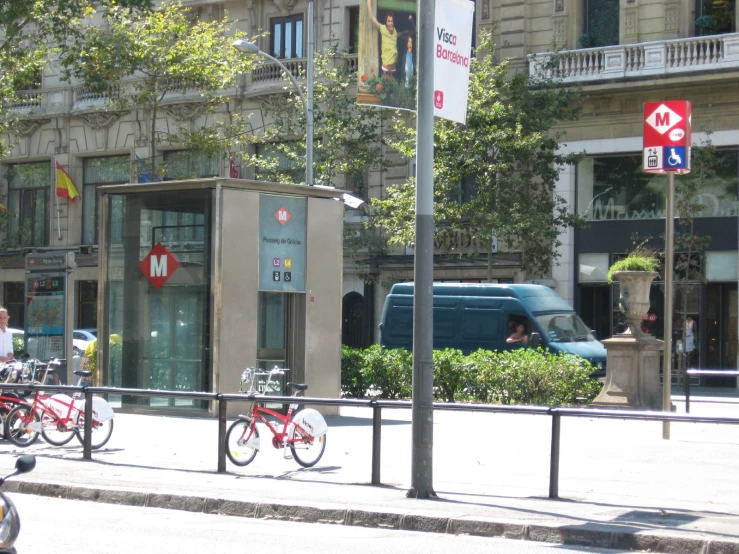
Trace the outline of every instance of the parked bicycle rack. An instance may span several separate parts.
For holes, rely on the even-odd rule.
[[[552,417],[549,476],[549,499],[558,499],[561,421],[562,417],[574,417],[671,422],[727,424],[739,425],[739,418],[694,416],[669,412],[617,410],[604,410],[588,408],[568,408],[514,405],[490,405],[447,403],[433,403],[434,410],[540,415]],[[214,401],[218,403],[218,437],[217,470],[220,474],[226,472],[226,448],[227,412],[228,402],[252,402],[263,397],[254,395],[175,391],[143,389],[128,389],[108,387],[93,387],[36,385],[26,383],[2,385],[4,389],[14,389],[69,392],[83,392],[85,397],[85,413],[83,459],[92,460],[91,438],[92,400],[93,394],[114,394],[119,395],[169,397]],[[371,485],[381,485],[381,451],[382,409],[411,409],[413,403],[405,401],[350,399],[335,399],[299,397],[300,404],[331,406],[364,407],[373,409],[373,426],[371,472]],[[269,396],[269,402],[288,404],[295,401],[295,396]],[[729,372],[720,372],[723,376]]]

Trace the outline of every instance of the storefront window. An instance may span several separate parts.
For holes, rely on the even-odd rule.
[[[665,176],[648,174],[642,171],[642,154],[630,154],[609,156],[587,157],[580,162],[578,168],[578,211],[585,219],[593,221],[665,219]],[[739,163],[738,149],[734,148],[716,150],[712,167],[716,172],[709,177],[698,172],[676,177],[676,193],[678,200],[682,184],[700,179],[700,193],[695,201],[703,207],[696,217],[735,217],[738,213],[737,191]]]

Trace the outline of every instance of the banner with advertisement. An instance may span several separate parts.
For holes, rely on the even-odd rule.
[[[474,10],[474,2],[467,0],[436,0],[435,5],[434,88],[434,116],[465,124],[467,108],[469,76],[471,56]]]
[[[359,13],[358,84],[357,103],[412,110],[416,110],[417,56],[417,0],[360,0]]]

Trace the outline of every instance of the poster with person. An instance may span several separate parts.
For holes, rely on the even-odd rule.
[[[360,0],[359,21],[358,84],[357,103],[362,104],[376,105],[394,108],[416,110],[417,58],[417,2],[413,0]]]

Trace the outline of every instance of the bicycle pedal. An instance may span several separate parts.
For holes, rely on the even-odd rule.
[[[289,454],[285,454],[284,457],[284,459],[288,460],[292,460],[293,458],[293,456]]]

